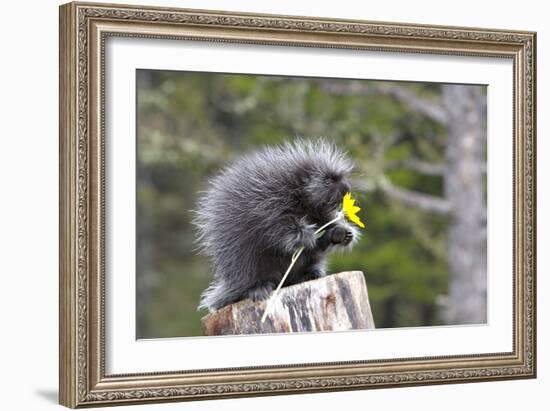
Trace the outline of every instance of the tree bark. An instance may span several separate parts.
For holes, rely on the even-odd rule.
[[[232,304],[202,318],[203,331],[204,335],[223,335],[256,334],[363,329],[370,329],[375,328],[370,306],[366,284],[363,273],[359,271],[353,271],[330,275],[319,279],[283,288],[274,302],[264,323],[260,322],[268,301],[253,302],[249,299]]]
[[[452,204],[451,221],[449,229],[449,262],[451,274],[447,310],[447,320],[449,324],[485,323],[487,319],[486,306],[487,298],[486,229],[486,199],[484,183],[486,158],[485,147],[486,134],[485,117],[485,100],[480,88],[461,85],[445,85],[443,88],[442,101],[447,113],[448,136],[446,146],[447,167],[444,175],[445,197]]]

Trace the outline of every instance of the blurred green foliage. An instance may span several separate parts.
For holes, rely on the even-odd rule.
[[[280,143],[295,136],[312,137],[325,136],[347,151],[357,162],[355,194],[362,209],[360,214],[367,227],[360,242],[351,253],[333,255],[329,262],[329,271],[363,270],[366,277],[373,314],[378,328],[435,325],[443,323],[436,298],[447,292],[449,274],[445,233],[448,222],[446,218],[403,206],[375,189],[374,180],[383,174],[398,186],[440,196],[443,190],[441,177],[423,175],[398,166],[410,156],[442,162],[444,158],[445,129],[385,95],[351,95],[330,93],[327,84],[377,82],[364,80],[328,79],[138,70],[137,75],[137,162],[137,338],[153,338],[202,335],[200,319],[205,313],[196,310],[200,294],[211,279],[210,262],[195,251],[194,233],[191,221],[197,195],[211,175],[240,154],[262,145]],[[437,85],[420,83],[399,83],[399,85],[427,98],[439,96],[440,90]]]

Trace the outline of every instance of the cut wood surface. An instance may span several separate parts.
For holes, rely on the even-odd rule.
[[[327,331],[361,329],[370,329],[375,328],[368,297],[367,287],[363,273],[359,271],[350,271],[331,275],[318,279],[287,287],[282,288],[277,298],[273,303],[265,322],[261,323],[261,318],[267,305],[267,301],[254,302],[249,299],[241,301],[225,307],[202,318],[203,331],[204,335],[225,335],[279,333],[317,331]]]

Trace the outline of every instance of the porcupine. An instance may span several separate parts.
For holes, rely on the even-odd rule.
[[[328,227],[321,236],[315,234],[316,229],[333,219],[340,210],[343,196],[351,191],[349,176],[353,169],[353,163],[346,154],[324,139],[310,140],[298,139],[276,146],[269,146],[243,156],[228,166],[208,182],[207,189],[199,197],[195,213],[194,223],[197,228],[199,249],[213,261],[214,279],[202,294],[198,309],[207,308],[210,312],[248,297],[255,301],[268,298],[277,286],[289,265],[293,254],[299,247],[304,246],[304,251],[287,277],[284,286],[326,276],[326,255],[336,247],[350,247],[358,237],[358,231],[342,219]]]

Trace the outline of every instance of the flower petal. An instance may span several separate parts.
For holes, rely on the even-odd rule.
[[[344,212],[347,218],[354,223],[360,227],[365,229],[365,226],[362,222],[357,214],[358,211],[360,211],[360,207],[356,206],[355,203],[356,200],[351,197],[351,193],[347,192],[344,196],[342,204]]]

